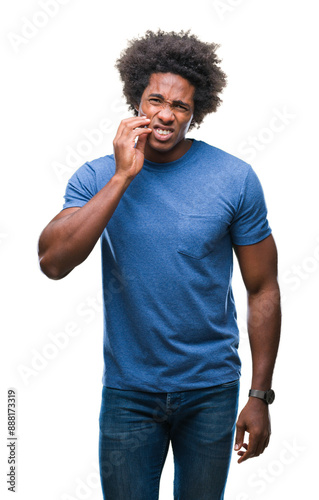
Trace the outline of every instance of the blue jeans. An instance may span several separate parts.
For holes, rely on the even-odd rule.
[[[102,393],[102,402],[99,420],[100,426],[99,451],[100,474],[104,500],[158,500],[160,478],[171,441],[174,460],[174,500],[224,500],[224,492],[229,468],[238,406],[239,380],[209,388],[178,392],[158,393],[116,389],[103,386]]]

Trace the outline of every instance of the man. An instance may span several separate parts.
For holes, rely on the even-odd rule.
[[[61,279],[87,258],[97,241],[101,237],[104,308],[104,365],[99,447],[101,480],[104,498],[108,500],[154,500],[158,498],[160,477],[170,442],[174,457],[174,498],[185,500],[223,500],[228,472],[237,414],[240,370],[236,313],[231,284],[234,247],[248,295],[248,327],[253,366],[250,398],[238,418],[235,449],[239,456],[238,463],[261,454],[268,445],[270,434],[269,404],[275,396],[271,388],[273,371],[279,342],[280,314],[276,247],[268,224],[266,207],[261,186],[252,168],[241,160],[201,141],[185,138],[188,130],[201,123],[206,114],[216,110],[226,79],[215,52],[218,45],[204,43],[188,33],[148,32],[144,37],[132,41],[117,62],[127,101],[135,116],[121,121],[114,142],[114,154],[85,163],[68,181],[63,209],[42,232],[39,242],[40,269],[51,279]],[[244,439],[245,431],[249,433],[248,445]]]

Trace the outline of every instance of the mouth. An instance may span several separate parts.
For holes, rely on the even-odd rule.
[[[159,126],[154,126],[153,128],[153,132],[156,139],[162,142],[164,141],[168,141],[172,136],[174,131],[175,130],[169,127]]]

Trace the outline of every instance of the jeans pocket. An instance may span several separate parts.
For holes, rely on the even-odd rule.
[[[237,386],[239,382],[239,379],[238,379],[225,383],[221,384],[220,387],[229,388]]]

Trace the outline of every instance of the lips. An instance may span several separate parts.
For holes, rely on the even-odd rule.
[[[174,130],[173,128],[169,127],[156,125],[156,126],[153,127],[153,130],[155,138],[160,141],[166,141],[170,139],[173,134]]]

